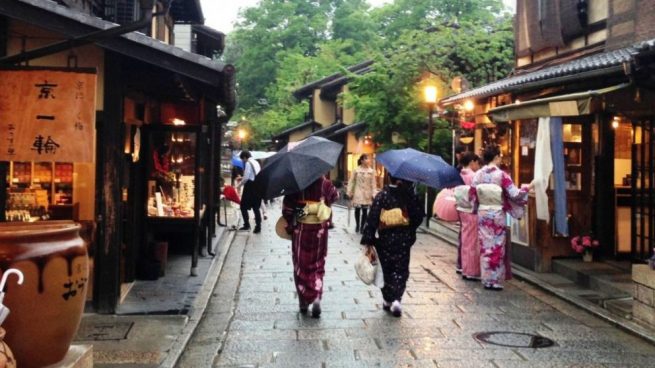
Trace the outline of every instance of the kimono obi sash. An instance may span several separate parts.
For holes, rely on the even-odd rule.
[[[468,213],[472,213],[474,209],[474,205],[469,196],[470,190],[470,185],[461,185],[454,188],[454,195],[456,202],[456,207],[457,211]]]
[[[303,209],[302,217],[301,215],[298,219],[298,222],[305,224],[320,224],[330,219],[331,213],[331,209],[321,200],[320,202],[306,201],[306,205]]]
[[[479,205],[478,210],[503,210],[503,189],[499,185],[487,183],[482,184],[477,184],[476,189]]]

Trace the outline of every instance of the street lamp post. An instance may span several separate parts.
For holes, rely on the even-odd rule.
[[[247,137],[247,133],[245,129],[241,128],[238,131],[238,135],[240,146],[239,144],[241,150],[243,150],[243,142]]]
[[[432,85],[427,85],[424,89],[424,100],[428,106],[428,136],[427,153],[431,154],[432,149],[433,129],[433,109],[437,102],[437,88]],[[429,224],[432,213],[432,208],[430,205],[434,199],[434,192],[432,188],[428,186],[426,194],[426,227],[429,228]]]

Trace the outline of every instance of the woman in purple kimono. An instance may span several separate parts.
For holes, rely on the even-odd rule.
[[[511,278],[511,272],[508,252],[506,246],[506,212],[516,218],[522,217],[532,183],[519,189],[514,184],[510,176],[498,167],[502,159],[498,146],[491,146],[486,148],[483,154],[483,159],[487,164],[476,173],[471,184],[471,195],[477,207],[478,223],[478,241],[480,245],[481,280],[486,290],[502,290],[504,280]]]
[[[298,296],[300,313],[307,313],[310,306],[312,318],[318,318],[321,313],[320,303],[323,290],[323,279],[325,272],[325,259],[327,254],[328,234],[328,221],[320,221],[314,213],[299,217],[299,213],[307,204],[322,201],[329,206],[338,199],[338,193],[331,181],[324,177],[321,177],[301,192],[284,196],[282,214],[288,224],[286,230],[292,237],[292,259],[294,271],[294,280]]]

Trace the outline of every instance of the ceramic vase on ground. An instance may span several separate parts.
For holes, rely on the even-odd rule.
[[[583,262],[593,262],[593,255],[592,251],[588,250],[585,250],[583,253]]]
[[[12,223],[0,224],[0,272],[14,267],[24,273],[24,281],[23,285],[8,284],[4,304],[12,310],[3,325],[7,332],[5,340],[11,347],[16,358],[22,368],[42,367],[55,363],[63,359],[79,326],[86,298],[86,286],[88,282],[88,258],[85,244],[79,235],[80,225],[69,221],[51,221],[31,223]]]
[[[3,341],[6,333],[4,329],[0,327],[0,368],[16,368],[16,360],[15,360],[11,350],[7,344]]]

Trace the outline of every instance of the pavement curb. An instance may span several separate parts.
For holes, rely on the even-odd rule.
[[[516,277],[569,303],[582,309],[608,323],[645,340],[649,343],[655,345],[655,332],[648,329],[632,321],[612,314],[607,310],[593,304],[581,298],[566,293],[560,289],[549,284],[540,279],[537,274],[519,265],[512,263],[512,272]],[[429,234],[453,246],[458,246],[452,239],[442,236],[432,229],[427,229],[422,225],[420,228]]]
[[[188,318],[187,322],[182,331],[178,336],[163,362],[158,366],[164,368],[172,368],[176,366],[200,321],[209,303],[210,298],[222,271],[224,264],[237,232],[226,227],[216,244],[224,244],[215,255],[216,259],[209,270],[207,279],[198,295]]]

